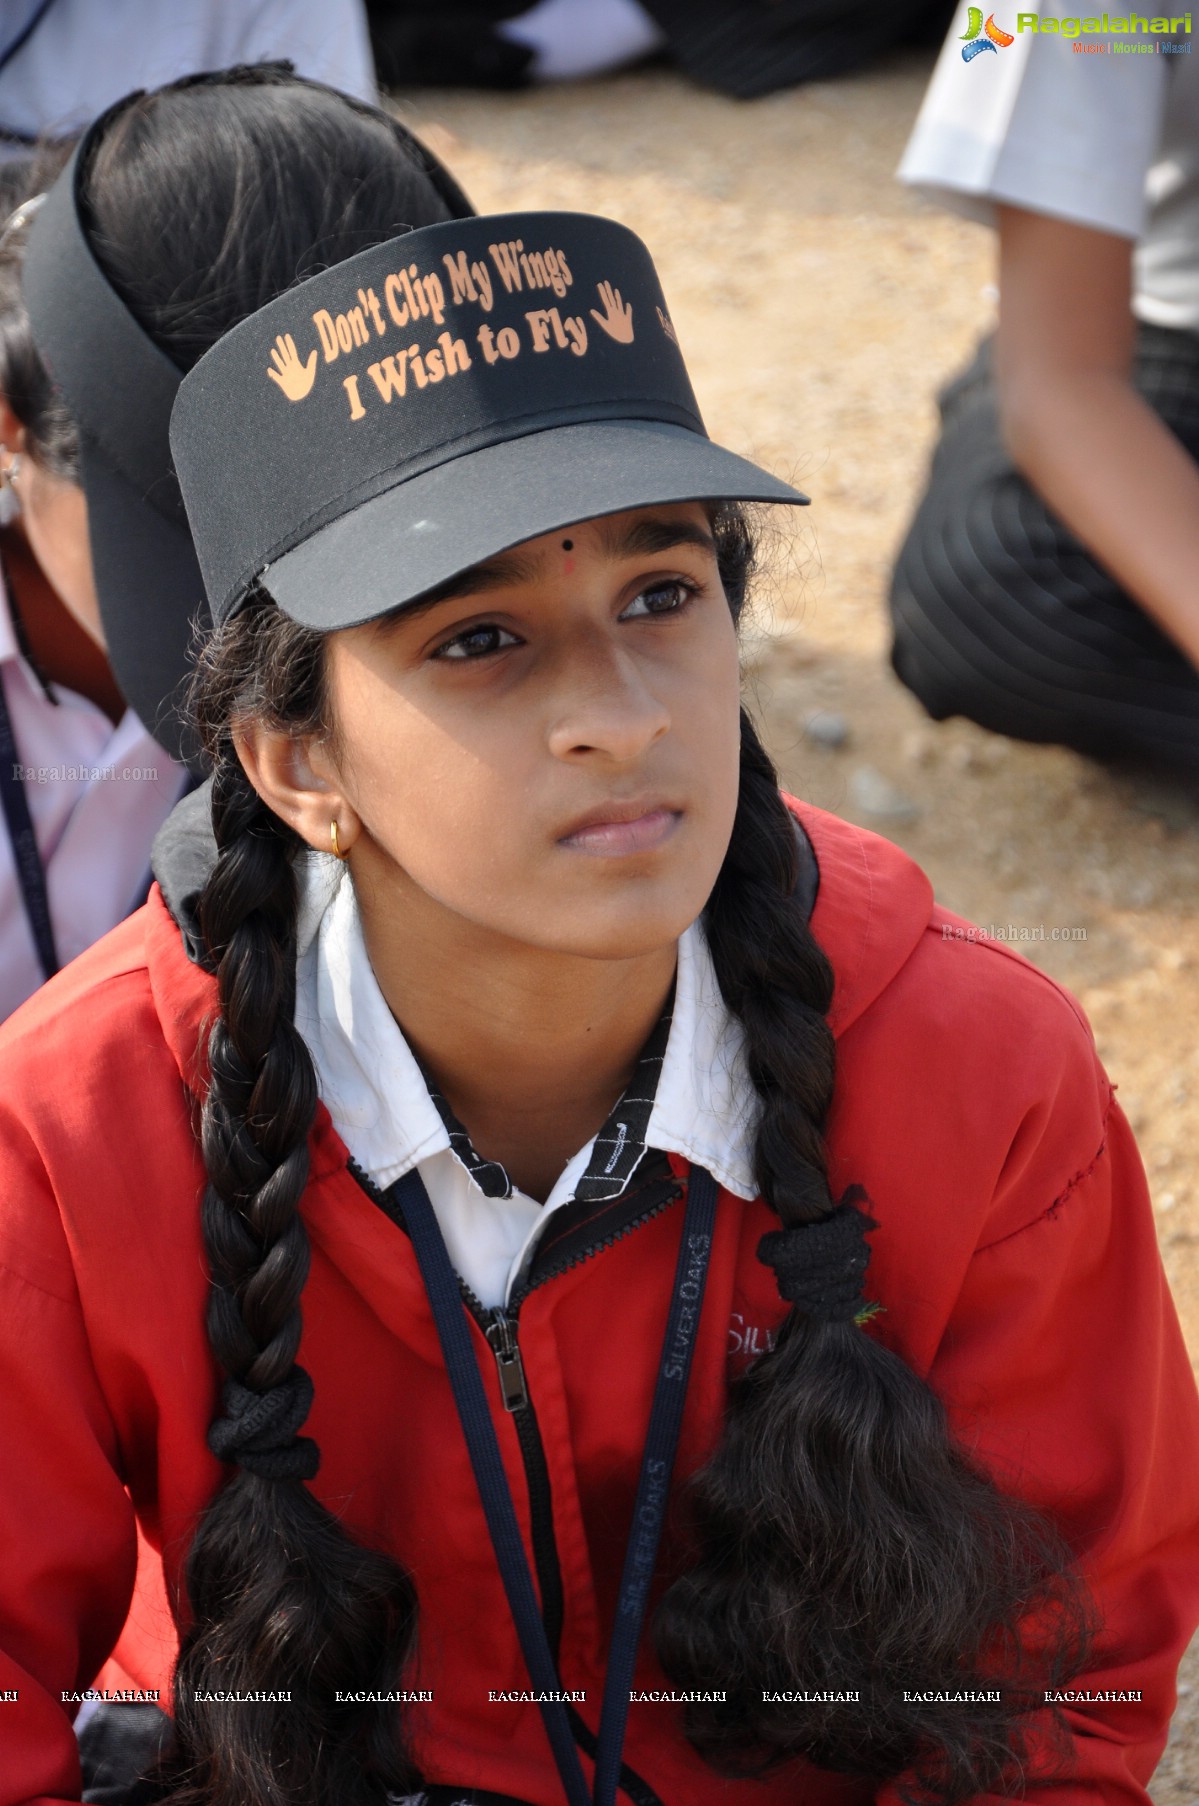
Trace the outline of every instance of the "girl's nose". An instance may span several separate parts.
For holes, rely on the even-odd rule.
[[[572,646],[562,657],[548,737],[549,749],[555,757],[568,760],[595,754],[615,763],[633,763],[670,729],[671,717],[665,703],[649,684],[642,661],[614,643],[609,635],[595,634]]]

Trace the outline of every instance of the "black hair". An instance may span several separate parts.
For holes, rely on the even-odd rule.
[[[182,370],[188,370],[223,333],[279,293],[376,242],[470,211],[452,179],[387,115],[271,64],[187,80],[128,101],[95,133],[80,171],[81,214],[97,259],[135,317]],[[374,1806],[417,1780],[390,1714],[334,1697],[397,1683],[414,1638],[415,1596],[410,1579],[390,1557],[358,1545],[302,1481],[314,1471],[308,1457],[253,1462],[248,1453],[207,1506],[188,1554],[174,1690],[174,1741],[160,1778],[178,1806]],[[294,1026],[295,839],[248,788],[226,735],[214,767],[213,822],[219,855],[198,909],[220,1002],[207,1045],[210,1079],[202,1107],[201,1138],[207,1178],[201,1218],[211,1280],[206,1329],[214,1358],[239,1400],[298,1402],[297,1430],[312,1394],[297,1358],[310,1247],[299,1207],[308,1178],[307,1141],[317,1097],[311,1059]],[[283,667],[289,709],[314,709],[320,676],[293,635]],[[219,1703],[238,1692],[292,1697]],[[253,611],[239,618],[238,634],[253,630]],[[269,713],[272,698],[263,692],[253,706]]]
[[[726,1705],[690,1707],[686,1732],[706,1762],[729,1773],[751,1773],[793,1756],[877,1782],[910,1771],[921,1796],[947,1804],[1018,1785],[1028,1754],[1023,1728],[1045,1687],[1081,1666],[1088,1612],[1055,1531],[1026,1507],[1008,1498],[953,1445],[938,1399],[868,1328],[815,1322],[793,1307],[772,1350],[733,1387],[721,1446],[690,1489],[694,1547],[655,1617],[659,1654],[672,1677],[728,1693]],[[317,1090],[312,1060],[294,1024],[297,835],[257,797],[237,757],[232,724],[250,717],[295,733],[336,733],[324,689],[324,637],[287,619],[261,589],[206,644],[192,690],[195,714],[214,773],[213,820],[218,856],[198,906],[207,959],[219,982],[201,1130],[207,1177],[202,1224],[213,1279],[207,1328],[215,1360],[244,1397],[300,1399],[297,1432],[309,1400],[297,1361],[309,1250],[301,1209]],[[305,1487],[314,1445],[296,1435],[293,1446],[230,1477],[206,1510],[189,1557],[175,1693],[177,1806],[374,1806],[414,1782],[398,1715],[332,1705],[333,1691],[388,1691],[415,1649],[416,1601],[411,1579],[387,1555],[359,1548]],[[135,102],[102,139],[89,172],[95,240],[110,273],[147,329],[184,368],[237,319],[322,265],[440,214],[438,196],[377,116],[283,78],[248,102],[239,85],[182,88]],[[823,1139],[836,1071],[828,1017],[833,975],[794,897],[797,841],[769,759],[743,713],[740,795],[732,839],[704,917],[721,991],[745,1030],[749,1070],[761,1103],[754,1156],[761,1194],[787,1227],[831,1212]],[[753,554],[745,517],[731,507],[713,513],[720,569],[734,614],[740,614]],[[863,1711],[763,1704],[763,1689],[860,1689]],[[1004,1703],[904,1706],[903,1687],[964,1692],[983,1679]],[[220,1690],[290,1689],[293,1707],[192,1705],[219,1681]]]
[[[32,216],[15,218],[24,203],[45,192],[57,178],[70,155],[73,144],[60,142],[0,166],[0,392],[25,430],[27,452],[52,474],[77,483],[79,476],[78,442],[74,424],[60,394],[55,390],[36,348],[21,287],[21,267]]]
[[[310,1262],[301,1209],[317,1090],[311,1056],[294,1026],[296,836],[264,806],[246,779],[229,733],[230,709],[313,731],[324,718],[321,648],[263,597],[239,615],[225,637],[255,673],[249,682],[209,682],[205,730],[214,765],[212,816],[218,857],[199,904],[200,925],[219,988],[220,1008],[208,1040],[209,1081],[200,1134],[208,1179],[201,1217],[212,1278],[207,1331],[214,1356],[229,1379],[264,1398],[295,1381],[302,1325],[299,1304]],[[335,1694],[395,1688],[414,1641],[416,1600],[412,1583],[396,1563],[353,1542],[294,1472],[271,1474],[240,1469],[209,1505],[192,1545],[186,1571],[188,1627],[173,1680],[177,1746],[169,1769],[179,1806],[281,1806],[377,1802],[417,1780],[400,1747],[398,1723],[370,1707],[335,1704]],[[216,1688],[224,1692],[287,1691],[292,1706],[195,1703],[195,1695]]]
[[[1044,1695],[1083,1667],[1092,1633],[1092,1610],[1063,1540],[1047,1519],[1002,1491],[954,1444],[940,1399],[860,1321],[823,1321],[792,1306],[772,1347],[732,1384],[719,1448],[688,1488],[694,1542],[691,1562],[665,1593],[653,1623],[659,1660],[677,1686],[710,1696],[686,1708],[686,1733],[698,1753],[723,1773],[758,1774],[793,1756],[876,1784],[907,1774],[913,1800],[947,1803],[1020,1789],[1039,1745],[1043,1772],[1062,1766],[1068,1746],[1060,1713],[1046,1713]],[[792,898],[799,872],[794,827],[770,760],[743,710],[739,803],[731,845],[704,914],[706,933],[722,995],[745,1031],[748,1068],[761,1107],[753,1158],[759,1192],[787,1229],[818,1222],[833,1212],[822,1134],[833,1097],[836,1052],[828,1020],[834,973]],[[837,1203],[866,1204],[862,1188],[850,1185]],[[836,1698],[857,1696],[853,1712]]]
[[[394,119],[343,94],[295,76],[289,63],[263,63],[187,78],[113,108],[91,142],[78,178],[84,223],[99,264],[134,314],[184,372],[230,327],[288,287],[404,230],[470,212],[469,203],[447,171]],[[74,482],[81,480],[77,428],[36,347],[21,286],[21,267],[33,215],[2,230],[23,203],[50,188],[72,155],[74,139],[49,141],[32,155],[0,166],[0,390],[26,430],[28,452],[51,473]]]
[[[472,210],[451,175],[393,118],[344,94],[296,76],[288,64],[260,64],[185,79],[124,105],[93,143],[80,175],[81,212],[90,243],[109,280],[135,316],[183,371],[188,371],[224,332],[289,288],[377,243]]]

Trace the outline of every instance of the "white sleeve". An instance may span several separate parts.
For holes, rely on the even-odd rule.
[[[378,99],[363,0],[168,0],[56,0],[0,76],[0,126],[31,136],[73,133],[136,86],[151,89],[193,73],[241,63],[286,58],[300,73],[374,104]]]
[[[994,224],[994,202],[1001,201],[1136,240],[1142,234],[1148,214],[1146,183],[1160,143],[1169,60],[1158,55],[1113,53],[1116,36],[1070,39],[1042,33],[1016,33],[1013,44],[963,61],[959,18],[946,40],[899,168],[899,178],[942,205],[988,224]],[[1108,52],[1093,54],[1073,50],[1074,43],[1107,43]]]
[[[363,0],[252,0],[208,0],[223,39],[221,63],[252,62],[285,57],[295,65],[297,72],[375,105],[379,99]]]

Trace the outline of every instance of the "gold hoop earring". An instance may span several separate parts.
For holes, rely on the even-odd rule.
[[[336,819],[332,819],[330,825],[330,832],[331,848],[333,855],[343,862],[348,858],[348,849],[345,853],[340,849],[338,835],[338,825]]]

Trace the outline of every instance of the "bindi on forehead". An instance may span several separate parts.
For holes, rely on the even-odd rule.
[[[562,547],[563,551],[569,554],[573,551],[574,543],[569,537],[562,540]],[[564,568],[566,574],[570,574],[573,570],[574,562],[573,557],[567,556]]]

